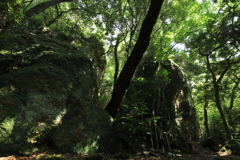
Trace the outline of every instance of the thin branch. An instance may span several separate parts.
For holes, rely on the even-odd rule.
[[[30,2],[29,3],[25,8],[23,11],[25,12],[26,9],[31,5],[34,0],[30,0],[32,1],[28,1],[24,3]]]
[[[226,73],[231,66],[231,65],[232,64],[228,63],[227,67],[225,67],[224,71],[223,71],[217,81],[218,85],[219,84]]]
[[[57,11],[59,12],[57,16],[53,19],[50,21],[49,22],[48,26],[52,25],[58,18],[62,16],[62,15],[74,10],[79,10],[79,8],[72,8],[66,11],[59,11],[61,12]]]

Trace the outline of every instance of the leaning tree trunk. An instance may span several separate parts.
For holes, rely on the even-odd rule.
[[[106,109],[114,119],[120,106],[122,100],[133,76],[136,69],[142,58],[144,53],[149,45],[150,37],[151,34],[154,26],[157,20],[162,4],[164,0],[151,0],[151,3],[147,14],[143,22],[141,27],[139,36],[133,50],[130,55],[125,64],[120,74],[114,89],[113,92],[112,97],[107,106]]]

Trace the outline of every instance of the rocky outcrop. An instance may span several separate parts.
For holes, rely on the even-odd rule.
[[[9,150],[13,151],[11,146],[26,143],[50,143],[61,151],[80,153],[87,153],[96,151],[98,148],[98,140],[104,132],[103,128],[107,128],[110,122],[108,114],[103,110],[97,107],[97,99],[101,83],[101,79],[105,69],[106,62],[104,58],[104,51],[100,42],[94,37],[81,39],[81,44],[71,44],[69,39],[64,36],[60,36],[56,33],[50,35],[38,35],[27,33],[1,33],[0,52],[0,144],[0,150]]]
[[[180,125],[181,131],[185,135],[187,140],[194,140],[198,139],[198,131],[197,126],[196,111],[195,107],[191,104],[191,98],[190,91],[188,87],[187,80],[183,72],[178,65],[171,61],[169,61],[162,67],[165,69],[169,72],[168,78],[170,79],[170,82],[166,85],[164,93],[166,101],[166,109],[169,110],[170,108],[172,115],[171,120],[174,120],[179,127]],[[164,117],[164,113],[163,115],[163,119],[168,117]]]
[[[187,147],[185,142],[198,139],[198,132],[196,116],[196,111],[194,107],[191,103],[191,99],[190,92],[188,87],[187,80],[182,70],[178,65],[171,61],[167,61],[163,63],[157,62],[152,61],[150,57],[150,60],[144,61],[136,73],[135,79],[133,80],[126,96],[126,103],[124,104],[131,108],[142,106],[146,106],[148,110],[148,114],[146,114],[142,117],[138,117],[141,119],[144,117],[145,119],[158,117],[156,123],[152,124],[152,133],[157,135],[154,136],[159,138],[156,144],[158,143],[158,146],[165,145],[165,148],[170,148],[170,144],[176,147]]]

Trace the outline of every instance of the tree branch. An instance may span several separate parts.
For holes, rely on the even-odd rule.
[[[47,1],[39,4],[33,7],[27,11],[25,13],[26,17],[29,18],[35,15],[40,13],[46,9],[50,7],[58,4],[64,2],[73,2],[73,0],[49,0],[51,1]]]
[[[74,10],[79,10],[79,8],[72,8],[66,11],[61,11],[57,14],[55,18],[50,21],[49,22],[48,26],[50,26],[52,24],[60,17],[65,13],[67,13]]]

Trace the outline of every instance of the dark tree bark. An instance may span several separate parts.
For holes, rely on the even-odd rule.
[[[210,137],[210,135],[211,137],[209,128],[208,123],[208,111],[207,113],[208,101],[206,97],[205,98],[204,111],[204,124],[206,131],[207,137]]]
[[[25,14],[27,18],[29,18],[35,15],[40,13],[46,9],[50,7],[58,4],[64,2],[68,2],[72,1],[73,3],[73,0],[49,0],[51,1],[47,1],[39,4],[28,10],[27,10]]]
[[[113,91],[112,97],[107,106],[106,109],[110,114],[114,119],[120,106],[122,100],[128,87],[136,69],[142,58],[144,53],[149,45],[150,37],[151,34],[154,26],[156,22],[160,11],[164,0],[151,0],[151,3],[147,14],[143,22],[141,27],[139,36],[133,50],[130,55],[125,64],[120,74],[115,87]]]
[[[228,111],[231,112],[234,106],[234,101],[236,97],[236,91],[238,88],[240,82],[240,78],[239,78],[235,75],[236,80],[235,83],[235,84],[231,92],[230,105]]]
[[[115,66],[114,81],[114,88],[115,88],[117,81],[117,79],[119,71],[119,59],[117,54],[118,50],[119,40],[120,39],[118,36],[115,47],[114,48],[114,56]]]
[[[232,115],[232,110],[234,106],[234,102],[236,98],[236,93],[238,89],[238,87],[240,83],[240,78],[238,78],[235,74],[236,81],[235,79],[235,84],[231,92],[230,101],[230,103],[229,108],[228,108],[226,113],[227,113],[228,118],[230,125],[231,127],[231,123],[230,122],[234,121],[233,120]]]

